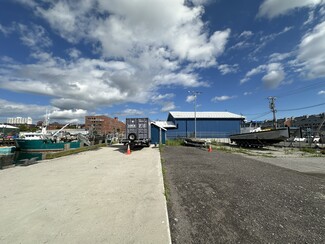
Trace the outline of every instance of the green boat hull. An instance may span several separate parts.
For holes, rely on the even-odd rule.
[[[13,153],[15,150],[15,146],[1,146],[0,149],[0,155],[4,155]]]
[[[42,152],[57,151],[61,151],[65,150],[72,149],[80,148],[80,143],[79,141],[71,142],[55,142],[49,139],[38,139],[34,140],[16,139],[16,143],[19,150],[29,152]]]

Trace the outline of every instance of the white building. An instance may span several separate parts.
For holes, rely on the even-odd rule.
[[[32,118],[30,117],[25,118],[21,117],[17,117],[15,118],[7,118],[7,123],[10,124],[26,124],[31,125],[32,123]]]

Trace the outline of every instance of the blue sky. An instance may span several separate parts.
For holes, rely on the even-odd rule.
[[[50,114],[51,121],[74,122],[83,123],[86,115],[105,115],[123,120],[127,117],[148,117],[154,120],[167,118],[168,111],[194,111],[193,97],[189,91],[201,91],[197,98],[197,111],[227,111],[244,115],[249,120],[272,119],[268,103],[268,96],[276,96],[277,118],[323,113],[325,106],[325,0],[267,0],[263,1],[213,0],[76,0],[1,0],[0,7],[0,122],[6,122],[8,117],[32,117],[35,122],[42,119],[47,110]]]

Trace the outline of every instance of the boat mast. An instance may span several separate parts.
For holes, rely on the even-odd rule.
[[[49,115],[47,109],[46,112],[45,119],[42,125],[42,134],[44,134],[44,136],[47,132],[47,127],[49,123]]]

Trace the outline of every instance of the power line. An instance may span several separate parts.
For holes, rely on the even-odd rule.
[[[322,103],[318,104],[305,107],[299,108],[289,109],[277,110],[282,112],[285,111],[290,111],[301,110],[315,107],[323,105],[325,105],[325,103]]]
[[[271,114],[271,112],[266,112],[264,113],[260,116],[252,118],[251,120],[255,120],[259,118],[263,117],[269,114]]]
[[[270,113],[267,111],[262,112],[258,113],[250,114],[245,113],[246,116],[250,115],[249,116],[255,115],[259,115],[267,113]],[[243,113],[242,113],[240,114],[245,114]]]
[[[283,93],[277,96],[279,98],[280,98],[296,94],[310,90],[315,89],[320,87],[325,86],[325,82],[323,81],[322,81],[302,87],[290,90],[289,92]]]

